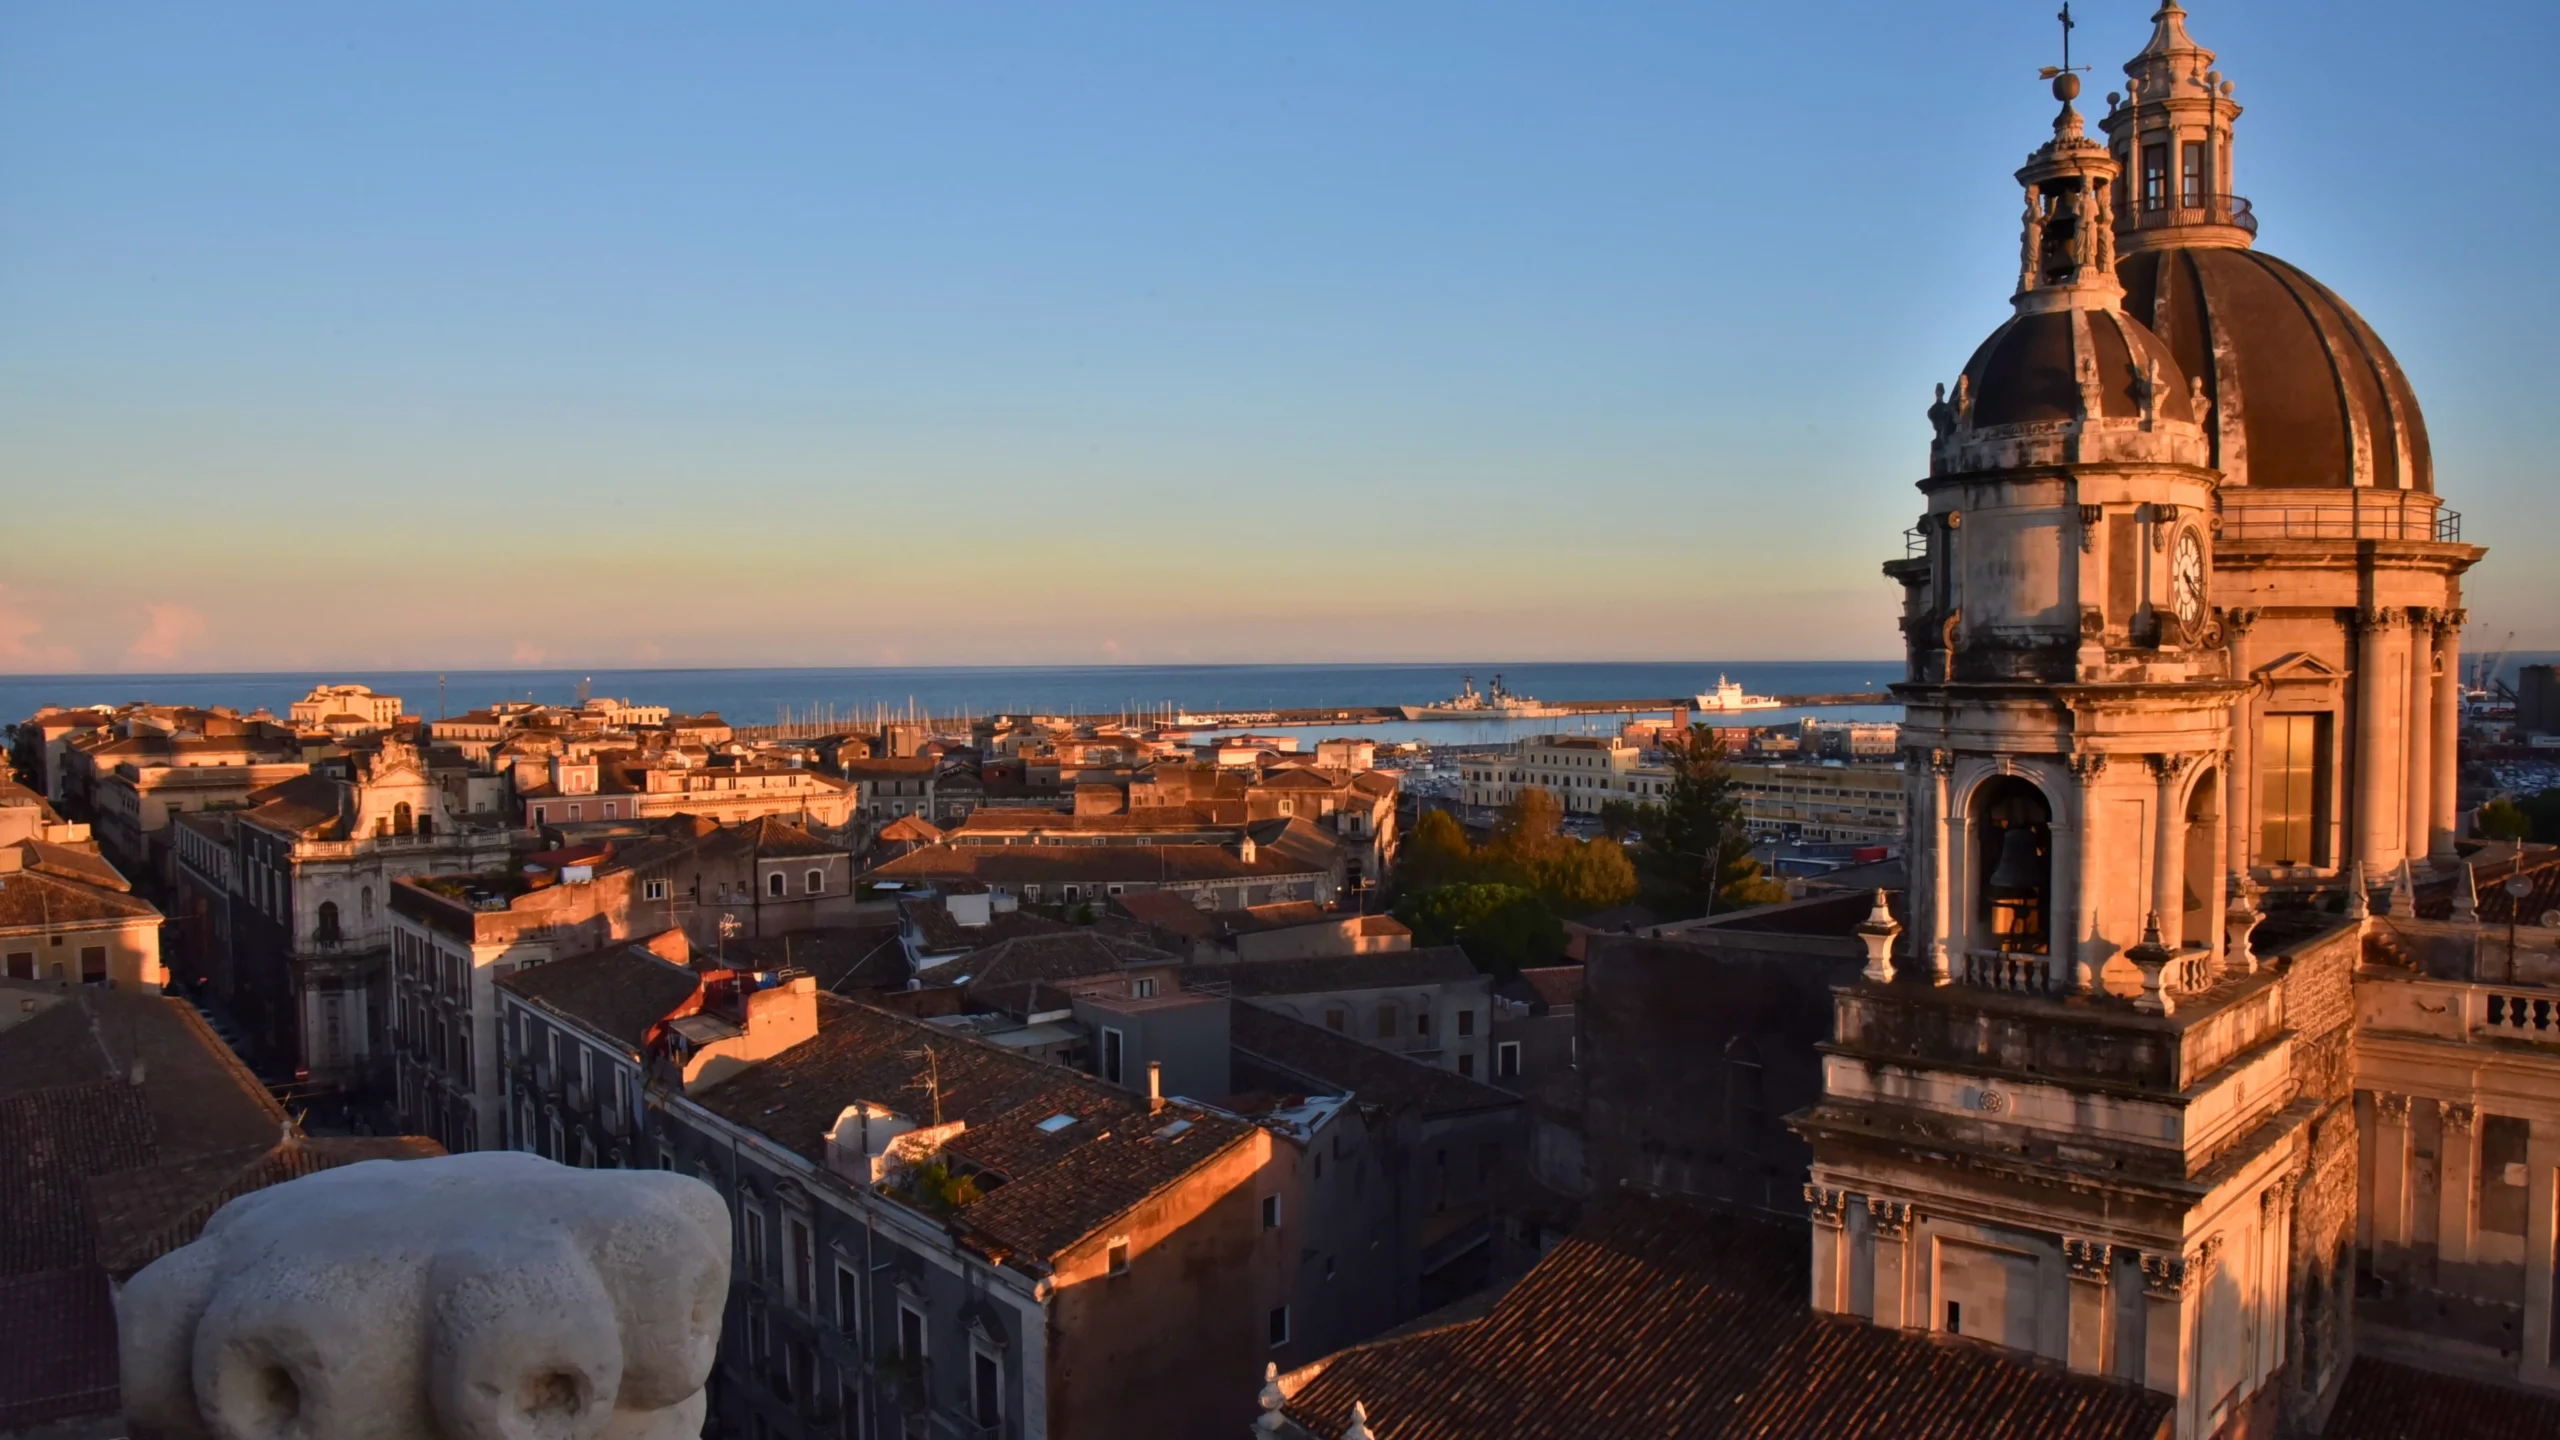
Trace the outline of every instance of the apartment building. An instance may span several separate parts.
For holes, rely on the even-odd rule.
[[[1902,843],[1908,832],[1908,806],[1901,767],[1882,765],[1758,764],[1744,762],[1728,765],[1742,797],[1747,828],[1754,839],[1884,845]]]

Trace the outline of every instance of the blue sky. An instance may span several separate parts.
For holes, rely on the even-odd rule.
[[[1879,656],[1897,650],[1884,560],[1918,508],[1928,392],[2006,312],[2018,162],[2046,131],[2049,4],[1509,4],[450,4],[17,5],[0,12],[0,496],[19,541],[0,580],[0,670],[613,664]],[[2238,182],[2264,220],[2262,243],[2336,287],[2388,338],[2427,404],[2443,491],[2496,550],[2471,587],[2476,630],[2556,646],[2554,444],[2551,154],[2529,110],[2560,26],[2547,5],[2199,0],[2190,25],[2239,86]],[[2102,93],[2148,32],[2149,0],[2090,0],[2076,42]]]

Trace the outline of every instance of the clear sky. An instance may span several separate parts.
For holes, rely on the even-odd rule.
[[[2006,313],[2017,206],[2011,171],[2048,130],[2053,0],[1789,4],[1318,0],[1199,3],[105,3],[23,0],[0,13],[0,670],[931,662],[1886,656],[1896,591],[1877,571],[1919,509],[1929,392]],[[2239,87],[2238,183],[2265,222],[2261,242],[2339,289],[2393,345],[2428,409],[2442,490],[2494,552],[2472,584],[2473,637],[2560,646],[2553,161],[2544,108],[2560,10],[2519,0],[2195,0],[2191,26]],[[2101,95],[2146,35],[2152,0],[2083,0],[2076,44]]]

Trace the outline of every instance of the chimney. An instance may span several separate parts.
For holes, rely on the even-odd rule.
[[[137,1055],[129,1064],[127,1075],[128,1082],[135,1086],[144,1085],[146,1078],[146,1065],[143,1057]]]
[[[1151,1114],[1162,1111],[1164,1103],[1162,1092],[1161,1069],[1161,1061],[1151,1060],[1147,1064],[1148,1078],[1148,1095]]]

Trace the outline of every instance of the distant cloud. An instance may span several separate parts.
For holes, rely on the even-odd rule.
[[[9,594],[6,587],[0,585],[0,661],[15,669],[72,671],[79,668],[79,653],[73,646],[38,641],[45,627],[42,621],[27,613]]]
[[[663,660],[664,654],[662,646],[654,640],[645,640],[640,642],[636,648],[636,656],[642,663],[653,663]]]
[[[190,607],[172,602],[149,602],[144,606],[149,621],[142,634],[127,648],[127,659],[137,661],[172,662],[207,633],[207,623],[202,613]]]
[[[513,647],[512,656],[513,663],[523,666],[540,666],[544,659],[544,651],[529,640],[518,640]]]

